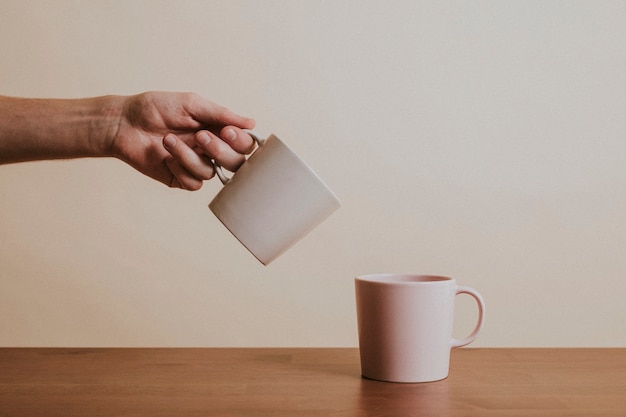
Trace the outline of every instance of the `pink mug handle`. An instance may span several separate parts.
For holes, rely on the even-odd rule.
[[[451,348],[456,348],[464,346],[469,344],[476,339],[484,324],[485,314],[485,304],[483,299],[481,295],[475,290],[469,287],[463,286],[457,286],[456,295],[462,294],[463,293],[468,294],[473,297],[476,301],[478,305],[478,311],[479,315],[477,324],[474,329],[470,335],[463,339],[458,339],[452,338],[451,343]]]

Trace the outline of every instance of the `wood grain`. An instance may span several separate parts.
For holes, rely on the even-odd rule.
[[[626,349],[459,349],[452,352],[450,376],[446,380],[423,384],[397,384],[372,381],[360,377],[358,349],[302,349],[280,348],[226,349],[207,348],[189,349],[134,348],[126,349],[2,348],[0,352],[0,416],[82,416],[402,416],[626,416]]]

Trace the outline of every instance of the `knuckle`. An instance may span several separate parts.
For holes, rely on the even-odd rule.
[[[225,159],[225,155],[226,153],[223,147],[218,145],[215,145],[211,150],[211,157],[216,160],[220,162],[224,159]]]

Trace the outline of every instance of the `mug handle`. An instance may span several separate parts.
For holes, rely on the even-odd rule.
[[[225,185],[230,182],[231,178],[229,178],[224,174],[223,169],[215,160],[211,160],[217,175],[222,183]],[[257,147],[255,150],[263,144],[265,140],[256,132],[252,130],[243,130],[247,133],[253,138],[257,145]]]
[[[456,292],[455,296],[463,293],[468,294],[473,297],[476,301],[478,306],[478,312],[479,314],[478,321],[474,329],[470,335],[463,339],[458,339],[452,338],[451,343],[451,348],[456,348],[464,346],[469,344],[476,339],[484,324],[485,314],[485,305],[484,301],[482,297],[477,291],[472,288],[464,286],[457,286]]]

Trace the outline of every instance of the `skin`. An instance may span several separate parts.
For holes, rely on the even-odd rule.
[[[204,182],[215,175],[212,160],[231,171],[236,171],[254,147],[253,139],[242,129],[253,129],[256,123],[253,119],[239,115],[226,108],[192,93],[147,92],[130,96],[109,96],[75,99],[31,99],[0,96],[0,164],[30,161],[90,157],[115,157],[125,162],[140,172],[170,187],[191,190],[199,190]]]

